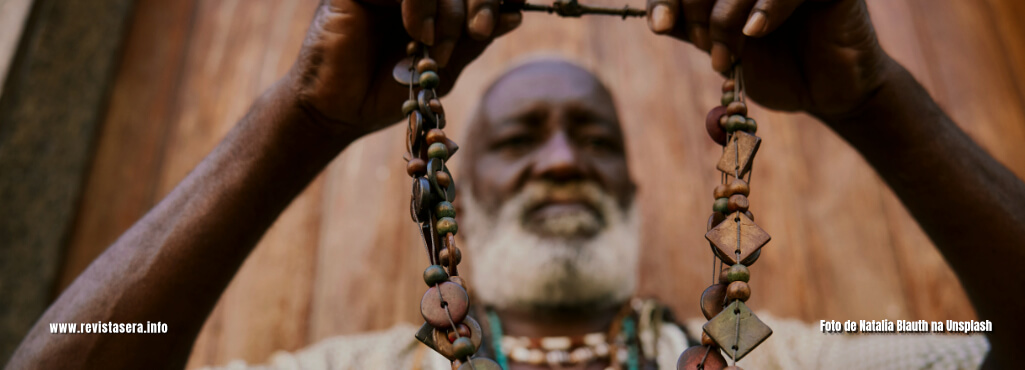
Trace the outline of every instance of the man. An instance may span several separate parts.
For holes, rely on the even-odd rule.
[[[182,367],[202,323],[236,270],[268,226],[299,191],[351,141],[394,122],[407,91],[390,79],[390,66],[402,56],[407,35],[433,46],[431,53],[442,67],[443,88],[450,88],[461,70],[493,39],[518,25],[519,14],[499,14],[496,3],[488,0],[407,0],[398,8],[390,2],[335,0],[320,7],[296,65],[260,99],[226,139],[170,194],[90,266],[48,310],[12,358],[11,368],[92,367]],[[818,117],[858,149],[902,199],[958,275],[979,315],[994,321],[984,368],[1007,368],[1025,359],[1015,346],[1015,336],[1025,325],[1019,317],[1025,298],[1004,288],[1025,286],[1025,277],[1013,273],[1025,250],[1025,185],[968,139],[932,101],[920,86],[879,47],[862,1],[660,0],[648,3],[652,30],[686,40],[710,52],[715,70],[726,71],[734,53],[742,57],[750,97],[768,108],[806,111]],[[563,62],[525,64],[497,81],[486,94],[470,131],[475,138],[463,155],[469,191],[462,191],[464,232],[477,275],[471,278],[474,296],[492,309],[506,335],[538,337],[569,336],[606,331],[632,291],[636,257],[632,184],[626,168],[619,123],[607,91],[591,75]],[[412,330],[394,330],[404,336],[392,350],[378,341],[337,339],[296,354],[278,356],[274,362],[344,368],[365,357],[431,367],[435,360],[409,340]],[[45,332],[47,322],[142,321],[158,317],[183,334],[159,336],[52,336]],[[668,326],[656,328],[661,356],[645,365],[667,367],[684,342],[681,331]],[[785,323],[768,343],[781,342],[792,332]],[[838,362],[781,362],[777,364],[828,367]],[[791,342],[791,352],[805,351],[816,343]],[[581,364],[586,369],[605,369],[605,359]],[[860,345],[852,344],[852,353],[865,357]],[[537,368],[527,363],[510,363],[513,368]],[[956,347],[979,348],[979,343],[960,343]],[[907,362],[907,366],[933,366],[928,362]],[[819,354],[843,352],[820,347]]]

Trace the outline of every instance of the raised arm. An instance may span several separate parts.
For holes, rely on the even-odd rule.
[[[985,368],[1010,368],[1025,361],[1025,357],[1015,336],[1025,330],[1025,296],[1016,293],[1025,289],[1025,276],[1016,269],[1025,256],[1025,184],[964,134],[908,72],[880,49],[866,6],[862,0],[809,1],[801,0],[648,0],[651,30],[688,41],[711,54],[712,68],[725,73],[737,56],[742,60],[744,82],[750,97],[764,106],[776,110],[805,111],[819,118],[857,149],[892,188],[957,274],[980,318],[993,321],[994,331],[987,335],[992,347],[985,364]]]
[[[398,121],[408,91],[391,79],[392,66],[405,55],[408,33],[433,46],[431,54],[441,66],[442,90],[449,88],[461,70],[494,38],[518,26],[520,14],[498,15],[496,4],[479,0],[406,0],[400,8],[397,2],[383,0],[375,4],[345,0],[334,0],[321,5],[309,30],[300,55],[290,72],[260,97],[224,140],[164,199],[114,243],[77,278],[38,321],[7,364],[12,369],[67,368],[183,368],[194,341],[210,311],[248,254],[282,211],[345,146],[363,135]],[[49,322],[90,323],[109,322],[124,323],[166,322],[168,333],[159,335],[105,334],[49,334]]]

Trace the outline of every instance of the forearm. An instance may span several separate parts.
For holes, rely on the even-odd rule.
[[[894,191],[936,246],[960,279],[980,318],[994,321],[994,330],[989,336],[992,348],[988,364],[1011,364],[1008,360],[1024,361],[1017,352],[1014,335],[1025,328],[1025,320],[1021,315],[1025,302],[1025,297],[1018,293],[1025,285],[1025,275],[1017,273],[1025,256],[1025,184],[969,138],[937,105],[907,71],[894,63],[885,84],[857,115],[838,119],[825,119],[831,127],[860,152]]]
[[[42,317],[11,360],[11,368],[151,367],[157,363],[169,368],[183,367],[199,330],[218,298],[251,250],[281,212],[350,140],[311,122],[293,101],[287,89],[273,88],[254,104],[250,111],[215,149],[161,202],[123,235],[83,272]],[[168,334],[93,334],[53,335],[48,333],[48,322],[94,322],[167,322]]]

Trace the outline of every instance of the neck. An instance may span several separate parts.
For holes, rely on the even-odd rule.
[[[605,306],[584,305],[578,306],[556,307],[507,308],[494,310],[501,320],[504,335],[534,337],[567,336],[581,335],[596,332],[606,332],[623,306],[622,302]]]

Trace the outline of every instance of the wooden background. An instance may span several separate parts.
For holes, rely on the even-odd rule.
[[[316,0],[139,0],[63,268],[61,289],[195,166],[244,113],[252,100],[289,68],[314,10]],[[223,364],[234,358],[261,363],[275,350],[295,350],[329,336],[386,328],[399,321],[419,322],[420,272],[427,263],[407,211],[408,181],[401,160],[402,130],[397,126],[366,138],[350,147],[292,204],[255,250],[210,317],[196,345],[189,366]],[[952,272],[899,202],[855,151],[811,117],[752,109],[764,140],[754,178],[752,209],[773,239],[754,270],[752,306],[778,315],[803,319],[969,319],[975,316]],[[706,111],[718,102],[721,78],[712,73],[707,56],[688,45],[650,34],[643,21],[606,18],[564,20],[530,13],[519,30],[499,41],[465,72],[452,94],[443,99],[456,136],[483,87],[509,64],[538,53],[564,55],[594,70],[614,89],[626,129],[632,171],[639,184],[644,226],[641,291],[671,304],[682,318],[699,315],[696,299],[711,277],[711,258],[703,234],[718,173],[714,168],[719,149],[706,136],[702,124]],[[1015,0],[870,0],[870,8],[884,47],[908,68],[974,139],[1020,176],[1025,176],[1025,68],[1025,29],[1018,16],[1025,13],[1025,3]]]

